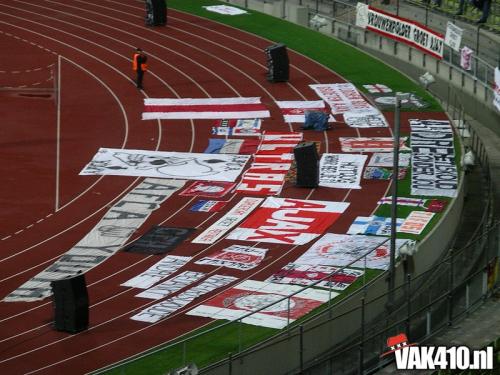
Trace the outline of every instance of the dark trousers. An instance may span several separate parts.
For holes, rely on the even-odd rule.
[[[137,72],[137,78],[136,82],[137,84],[137,88],[143,89],[142,85],[144,73],[145,72],[140,69],[138,69]]]

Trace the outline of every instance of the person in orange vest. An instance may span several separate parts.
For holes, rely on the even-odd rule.
[[[136,80],[137,88],[139,89],[143,89],[142,85],[144,73],[147,69],[147,57],[140,48],[137,48],[133,56],[133,69],[136,73]]]

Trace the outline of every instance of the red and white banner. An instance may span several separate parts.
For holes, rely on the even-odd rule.
[[[202,282],[191,288],[170,298],[148,307],[130,318],[133,320],[154,323],[176,312],[189,304],[197,298],[229,284],[237,280],[237,278],[235,277],[219,275],[215,275],[206,279]]]
[[[309,265],[290,263],[267,279],[266,282],[269,282],[281,284],[293,284],[307,286],[311,285],[316,282],[315,287],[329,288],[337,290],[344,290],[353,283],[356,279],[364,274],[364,271],[347,268],[341,269],[336,267],[316,265]]]
[[[398,232],[401,232],[415,234],[417,235],[422,233],[426,226],[431,220],[435,214],[433,212],[419,211],[412,211],[409,216],[405,219],[398,230]]]
[[[390,240],[386,238],[374,236],[354,235],[339,234],[327,233],[322,237],[308,250],[294,262],[299,264],[322,265],[345,266],[355,267],[359,268],[388,269],[390,261]],[[396,246],[396,256],[398,256],[400,247],[404,245],[407,241],[406,239],[397,239]]]
[[[324,201],[302,200],[287,198],[282,198],[268,197],[264,203],[246,220],[237,228],[228,235],[227,239],[237,240],[286,244],[295,245],[304,245],[320,235],[334,223],[338,218],[348,207],[350,203]]]
[[[168,255],[156,263],[143,273],[121,284],[123,286],[145,289],[149,288],[156,283],[174,273],[182,267],[192,259],[191,257],[178,256]]]
[[[460,51],[460,65],[463,69],[468,70],[468,71],[472,69],[472,59],[474,51],[465,45]]]
[[[224,235],[228,231],[235,226],[251,213],[263,200],[263,198],[258,198],[244,197],[222,217],[213,224],[192,241],[192,243],[207,244],[212,244]]]
[[[211,132],[215,135],[228,136],[261,136],[261,127],[262,119],[223,119],[216,122],[212,128]]]
[[[138,297],[152,299],[156,300],[161,299],[171,294],[175,293],[184,288],[202,279],[206,274],[201,272],[185,271],[176,276],[142,292],[135,296]]]
[[[494,73],[494,88],[493,86],[494,92],[493,105],[495,106],[498,111],[500,111],[500,68],[496,66]]]
[[[369,138],[365,137],[339,137],[341,148],[343,152],[388,152],[393,150],[394,141],[393,138],[387,137],[373,137]],[[410,150],[405,146],[405,142],[408,137],[400,137],[400,151]]]
[[[384,36],[412,46],[439,59],[442,59],[444,47],[444,36],[415,21],[397,16],[364,4],[358,2],[357,10],[356,25]]]
[[[349,83],[339,83],[335,84],[317,84],[309,85],[317,94],[320,97],[330,105],[332,114],[342,114],[349,111],[364,110],[373,108],[368,101],[365,100],[353,84]]]
[[[187,315],[202,316],[217,319],[237,320],[253,311],[263,309],[241,320],[243,323],[272,328],[282,329],[290,323],[303,316],[315,308],[328,301],[330,297],[336,297],[338,293],[315,289],[308,289],[282,301],[279,300],[303,288],[299,286],[284,285],[247,280],[230,289],[225,291],[201,305],[198,306],[186,313]]]
[[[316,111],[327,112],[325,108],[325,103],[321,100],[318,101],[276,101],[276,103],[281,110],[281,112],[284,118],[285,122],[296,123],[305,123],[305,111]],[[335,121],[334,117],[330,115],[328,121],[333,122]]]
[[[216,252],[195,262],[196,264],[207,265],[211,265],[219,267],[225,267],[244,271],[252,269],[258,266],[265,257],[268,250],[263,248],[259,248],[239,245],[234,245]]]
[[[361,189],[360,182],[363,169],[367,157],[366,155],[350,154],[334,154],[324,153],[320,159],[319,180],[319,185],[325,187],[347,189]]]
[[[214,181],[208,182],[202,181],[198,181],[193,183],[184,190],[178,194],[184,196],[201,196],[206,197],[219,198],[225,195],[231,191],[236,185],[235,183],[225,182],[218,182]]]
[[[373,94],[389,93],[392,92],[392,89],[385,85],[381,84],[366,84],[362,86],[369,92]]]
[[[142,115],[142,120],[161,119],[238,119],[261,118],[271,117],[266,107],[262,104],[259,97],[237,97],[235,98],[206,98],[166,99],[160,99],[152,98],[144,99],[144,111]]]

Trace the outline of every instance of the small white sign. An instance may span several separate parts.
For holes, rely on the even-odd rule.
[[[458,53],[460,51],[460,47],[463,31],[463,29],[462,29],[451,22],[448,21],[447,26],[444,43],[449,46]]]

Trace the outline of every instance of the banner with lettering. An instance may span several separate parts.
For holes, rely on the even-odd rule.
[[[195,262],[196,264],[217,266],[218,267],[225,267],[244,271],[252,269],[258,266],[265,257],[268,250],[267,249],[248,246],[236,245],[231,245],[231,246],[211,254]]]
[[[322,155],[320,162],[320,168],[319,185],[324,187],[350,189],[361,189],[360,182],[363,169],[367,157],[366,155],[350,154],[334,154],[326,153]]]

